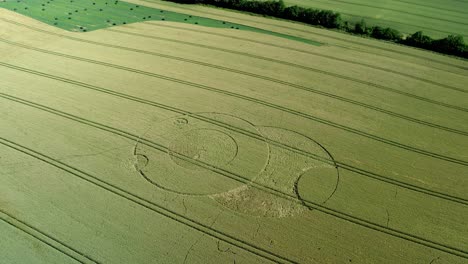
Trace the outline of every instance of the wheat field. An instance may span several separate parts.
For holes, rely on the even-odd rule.
[[[434,53],[287,22],[201,6],[186,6],[163,2],[131,0],[135,4],[235,23],[321,43],[316,45],[252,31],[242,31],[166,21],[147,21],[79,33],[64,30],[5,9],[0,10],[0,233],[0,259],[5,263],[433,263],[468,263],[468,187],[466,179],[468,175],[468,62]]]

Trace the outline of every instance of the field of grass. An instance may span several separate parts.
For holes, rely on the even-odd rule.
[[[359,22],[362,18],[366,21],[368,25],[376,25],[394,28],[404,33],[409,34],[422,30],[425,34],[435,38],[441,38],[450,35],[461,35],[468,40],[468,2],[464,1],[450,0],[407,0],[403,1],[397,0],[382,0],[378,1],[362,0],[285,0],[286,5],[295,5],[314,8],[331,10],[336,11],[341,13],[344,20],[355,22]]]
[[[468,62],[424,51],[297,24],[200,6],[186,6],[156,1],[129,0],[135,5],[232,23],[325,43],[318,46],[257,32],[210,27],[171,21],[148,21],[103,28],[84,33],[65,30],[0,7],[0,194],[0,259],[6,263],[432,263],[468,263],[468,201],[466,177],[468,173]]]
[[[90,0],[79,1],[71,0],[46,0],[42,1],[30,0],[5,0],[0,2],[0,8],[5,8],[23,15],[31,17],[45,23],[67,30],[77,32],[84,32],[116,26],[145,21],[168,21],[189,24],[193,24],[208,27],[223,28],[239,30],[245,30],[270,35],[302,42],[313,45],[320,45],[320,43],[312,40],[298,37],[239,24],[181,13],[174,12],[137,5],[122,1]]]

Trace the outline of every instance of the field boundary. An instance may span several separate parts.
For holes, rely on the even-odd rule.
[[[383,90],[429,103],[461,111],[468,112],[468,108],[449,104],[409,93],[400,90],[350,77],[321,70],[288,62],[247,53],[230,50],[211,46],[176,40],[124,31],[112,29],[105,29],[103,30],[124,34],[160,40],[176,43],[204,48],[212,50],[217,50],[223,52],[235,54],[266,61],[274,62],[282,65],[294,67],[329,76],[355,82],[371,87]],[[119,49],[125,49],[130,51],[154,55],[172,59],[177,59],[210,67],[211,64],[186,59],[159,53],[141,50],[104,43],[73,37],[40,29],[9,20],[0,18],[0,20],[40,32],[72,40]],[[468,90],[447,85],[416,77],[403,75],[403,76],[411,78],[434,85],[460,92],[468,93]],[[392,72],[384,68],[374,67],[370,65],[356,63],[348,60],[336,59],[335,60],[377,69],[387,72]],[[327,58],[332,59],[332,56],[316,55]],[[225,67],[214,65],[218,68],[229,69]],[[397,72],[393,72],[391,73],[400,74]]]
[[[434,29],[434,28],[417,25],[401,22],[391,20],[383,19],[376,19],[375,17],[365,16],[359,16],[355,15],[345,12],[339,12],[342,14],[347,16],[358,17],[371,20],[377,20],[394,24],[398,24],[402,25],[409,26],[419,29],[425,30],[429,30],[446,34],[451,35],[460,35],[464,37],[464,38],[468,38],[468,35],[455,33],[455,32],[446,31],[438,29]],[[410,35],[411,35],[411,32],[404,32]],[[439,54],[443,54],[445,53],[441,53]],[[449,55],[450,57],[450,54],[446,54]],[[463,59],[462,57],[459,58]]]
[[[347,1],[337,0],[330,0],[328,1],[343,3],[358,6],[362,6],[383,10],[387,10],[405,14],[408,14],[413,16],[417,16],[430,19],[443,21],[458,24],[468,25],[468,23],[465,23],[451,20],[447,19],[434,17],[406,11],[387,7],[382,7],[366,4],[359,3]],[[413,5],[420,5],[418,4],[414,4],[413,2]],[[359,16],[357,15],[351,15],[354,16]]]
[[[325,5],[325,9],[317,9],[295,5],[288,6],[282,1],[271,1],[267,2],[247,0],[238,1],[234,0],[219,1],[213,0],[165,0],[183,4],[199,4],[247,12],[301,22],[310,25],[323,27],[327,29],[334,29],[341,32],[371,38],[384,40],[393,43],[398,43],[402,45],[415,46],[440,53],[457,56],[468,60],[468,52],[464,52],[468,47],[463,40],[463,36],[467,36],[463,30],[461,34],[450,34],[446,37],[438,39],[433,39],[428,36],[424,36],[425,41],[420,41],[421,29],[430,29],[433,33],[439,31],[439,32],[454,33],[452,32],[446,32],[444,27],[436,29],[426,27],[418,23],[419,27],[413,30],[417,32],[407,36],[394,28],[377,26],[388,21],[390,25],[401,24],[399,25],[413,26],[413,21],[410,20],[401,22],[394,20],[382,19],[375,19],[372,14],[360,15],[373,21],[374,26],[368,27],[363,23],[354,23],[354,29],[352,26],[356,13],[351,14],[343,12],[341,13],[328,10]],[[348,16],[349,20],[342,20],[340,15]],[[406,28],[401,28],[404,32],[409,33]]]
[[[468,70],[468,66],[457,65],[415,54],[403,51],[399,51],[389,48],[382,47],[342,38],[321,33],[313,32],[304,29],[300,29],[289,26],[283,25],[271,24],[269,23],[242,18],[242,20],[254,23],[283,28],[309,34],[351,43],[363,46],[381,50],[404,55],[413,57],[429,61],[440,64],[465,70]],[[198,10],[182,5],[170,4],[163,1],[139,0],[140,1],[158,5],[161,5],[184,10],[218,16],[235,19],[241,19],[224,14],[223,15],[211,12]],[[428,52],[442,57],[446,57],[458,60],[466,61],[458,57],[455,57],[409,46],[392,43],[402,47],[413,49],[424,52]],[[268,17],[270,20],[281,22],[286,22],[303,26],[317,28],[310,25],[294,21]],[[335,45],[336,46],[350,49],[369,54],[368,50],[364,51],[358,48]],[[233,10],[220,8],[216,8],[223,11],[233,12]],[[385,55],[373,53],[379,56],[392,57]],[[250,13],[242,12],[240,14],[247,15]],[[252,15],[256,17],[262,17],[256,14]],[[387,42],[381,41],[380,42],[388,44]],[[375,41],[380,41],[376,39],[371,39]],[[333,31],[339,33],[339,32]]]
[[[405,73],[386,68],[381,67],[376,65],[369,64],[341,58],[329,55],[324,54],[317,52],[304,50],[291,47],[291,48],[278,45],[270,43],[262,42],[251,39],[234,36],[231,35],[218,33],[195,29],[190,29],[182,27],[167,25],[159,23],[143,22],[142,24],[158,27],[162,27],[188,31],[201,33],[218,36],[234,39],[271,46],[312,55],[315,56],[348,63],[352,64],[380,70],[386,72],[390,72],[394,74],[406,77],[438,86],[446,86],[446,84],[441,83]],[[450,73],[452,72],[444,71]],[[456,72],[452,74],[457,74]]]
[[[157,8],[146,5],[139,5],[131,2],[121,1],[113,4],[94,2],[85,4],[81,2],[77,4],[69,4],[75,12],[56,12],[68,6],[65,2],[57,2],[49,9],[49,2],[38,5],[39,3],[19,1],[6,1],[0,0],[0,8],[28,17],[54,27],[71,32],[86,32],[98,30],[116,26],[138,23],[146,21],[170,21],[183,24],[188,24],[203,25],[209,27],[231,29],[254,32],[261,34],[271,35],[277,37],[320,47],[321,43],[310,39],[281,33],[250,26],[244,25],[240,23],[232,23],[217,19],[209,18],[201,16],[191,16],[193,15],[167,10],[159,10]],[[50,9],[54,15],[49,17],[45,16],[48,12],[43,12]],[[93,13],[94,20],[89,22],[89,12]],[[105,24],[103,19],[97,19],[102,16],[107,17]],[[78,15],[78,21],[71,23],[71,19],[75,19]],[[115,17],[114,13],[121,13]],[[36,12],[42,8],[42,12]],[[26,5],[23,10],[23,4]]]
[[[106,31],[117,32],[123,34],[132,35],[146,38],[150,38],[160,40],[205,48],[244,56],[277,63],[310,71],[332,76],[338,78],[360,83],[369,86],[411,97],[418,99],[423,98],[412,94],[403,92],[399,90],[381,85],[365,81],[351,77],[335,73],[332,73],[307,66],[305,66],[289,62],[265,57],[249,53],[242,52],[226,49],[205,45],[159,37],[114,29],[102,29]],[[468,93],[468,90],[424,79],[409,75],[404,75],[395,71],[391,73],[411,78],[434,85],[451,90],[464,93]],[[368,65],[363,63],[358,63],[348,60],[334,58],[331,56],[313,54],[309,51],[308,54],[314,55],[352,64],[354,64],[389,72],[387,69]],[[448,107],[452,105],[425,98],[429,102],[436,102],[441,105]],[[452,106],[455,109],[463,111],[468,111],[468,109],[455,106]]]
[[[60,37],[76,41],[107,47],[155,56],[176,60],[221,70],[251,77],[268,81],[301,90],[327,97],[347,103],[355,105],[401,119],[418,124],[461,135],[468,136],[468,132],[422,120],[388,110],[383,109],[375,106],[351,99],[322,91],[316,89],[277,79],[236,69],[198,61],[175,56],[143,50],[110,44],[93,41],[71,37],[64,35],[47,32],[49,34],[56,35]],[[463,111],[468,113],[468,109],[455,106],[451,106],[457,110]],[[120,32],[122,31],[110,30]]]

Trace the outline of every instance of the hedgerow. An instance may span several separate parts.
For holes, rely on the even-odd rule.
[[[464,42],[462,35],[450,35],[445,38],[439,39],[434,39],[425,35],[420,31],[408,36],[401,34],[398,30],[391,28],[385,28],[378,26],[374,26],[368,27],[364,20],[354,24],[353,28],[350,23],[341,19],[340,13],[327,10],[323,10],[301,7],[297,5],[286,7],[283,0],[254,1],[250,0],[167,0],[174,2],[186,4],[204,4],[219,7],[243,11],[301,22],[312,25],[332,29],[339,29],[351,33],[389,41],[433,51],[445,54],[468,58],[468,47]]]

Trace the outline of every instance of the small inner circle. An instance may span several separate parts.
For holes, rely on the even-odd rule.
[[[228,164],[237,157],[238,146],[235,140],[229,135],[221,131],[210,129],[195,129],[178,136],[172,141],[169,147],[169,154],[174,163],[182,167],[192,170],[202,169],[204,168],[196,164],[197,161],[218,167]]]

